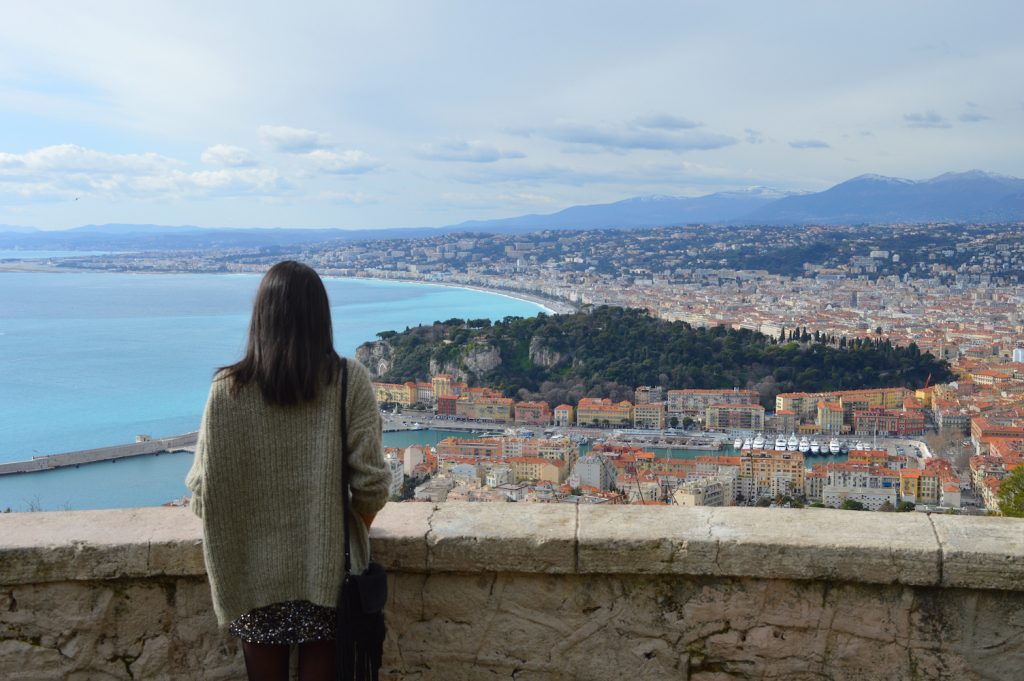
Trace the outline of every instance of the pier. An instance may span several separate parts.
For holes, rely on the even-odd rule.
[[[154,439],[128,444],[49,455],[37,456],[29,460],[0,464],[0,475],[36,472],[106,461],[114,461],[137,456],[169,452],[194,451],[198,433],[194,432],[182,435],[160,439]]]

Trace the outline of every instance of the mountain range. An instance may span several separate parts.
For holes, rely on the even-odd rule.
[[[697,197],[644,196],[606,204],[574,206],[546,216],[535,214],[485,221],[470,221],[444,227],[380,229],[199,228],[191,226],[128,225],[88,225],[63,231],[44,231],[31,228],[0,225],[0,249],[131,250],[182,250],[292,246],[335,239],[354,240],[419,237],[462,232],[521,233],[550,229],[638,228],[690,224],[761,224],[768,225],[928,223],[932,222],[977,223],[1024,221],[1024,179],[973,170],[960,173],[947,173],[921,181],[864,174],[817,193],[789,194],[760,187]]]

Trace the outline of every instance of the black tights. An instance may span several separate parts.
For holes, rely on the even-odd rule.
[[[283,644],[251,644],[242,642],[247,673],[249,681],[288,681],[290,646]],[[299,644],[298,669],[298,677],[300,681],[333,681],[335,674],[335,648],[334,641],[317,641]]]

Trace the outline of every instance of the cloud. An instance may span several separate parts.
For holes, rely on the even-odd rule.
[[[903,117],[908,127],[919,128],[947,128],[951,127],[949,122],[942,116],[933,110],[929,110],[923,113],[916,112],[904,115]]]
[[[958,118],[961,122],[972,123],[979,122],[987,120],[991,120],[991,117],[980,112],[976,103],[969,101],[966,104],[966,109]]]
[[[434,144],[423,145],[416,154],[419,159],[434,161],[446,161],[484,163],[490,163],[501,159],[524,158],[525,154],[518,151],[503,151],[477,141],[448,140]]]
[[[788,143],[790,147],[797,149],[818,149],[831,148],[827,142],[815,139],[807,139],[805,140],[793,140]]]
[[[746,136],[746,141],[750,144],[760,144],[764,142],[764,138],[763,134],[759,131],[750,128],[746,128],[744,132]]]
[[[694,122],[687,119],[669,114],[655,114],[636,118],[631,122],[635,127],[672,130],[690,129],[700,127],[700,123]]]
[[[381,167],[382,163],[361,150],[349,150],[341,152],[336,152],[324,150],[316,150],[304,155],[313,161],[318,170],[326,173],[344,175],[364,174]]]
[[[707,150],[716,149],[736,144],[737,140],[730,136],[701,131],[691,130],[680,132],[630,126],[598,126],[579,124],[561,124],[553,126],[525,130],[520,133],[529,136],[535,135],[556,141],[584,147],[595,148],[616,152],[636,150],[654,150],[680,152],[695,150]]]
[[[259,134],[261,142],[276,152],[299,154],[330,148],[334,146],[327,135],[315,131],[285,126],[269,126],[265,125],[259,127]]]
[[[206,164],[234,167],[246,167],[256,165],[256,161],[248,150],[240,147],[222,144],[218,144],[209,147],[203,151],[200,158]]]
[[[206,197],[279,193],[287,190],[288,186],[275,170],[251,168],[229,168],[188,172],[181,161],[156,154],[111,154],[74,145],[56,145],[20,154],[0,153],[0,193],[17,196],[30,200],[53,200],[68,199],[85,194],[115,199],[138,198],[202,198]]]

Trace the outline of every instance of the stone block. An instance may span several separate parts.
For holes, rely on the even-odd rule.
[[[429,570],[433,572],[453,571],[571,573],[575,571],[576,506],[553,504],[478,504],[441,504],[430,520],[430,530],[427,536]]]
[[[710,536],[711,509],[706,507],[672,507],[581,505],[579,509],[578,553],[580,573],[670,574],[715,574],[716,541]]]
[[[983,589],[1009,589],[1020,590],[1024,584],[1024,520],[1015,518],[954,516],[932,514],[928,515],[934,527],[942,553],[942,584],[946,586],[965,587]]]
[[[713,508],[711,512],[711,536],[717,543],[716,574],[726,576],[808,580],[833,580],[882,584],[937,585],[940,577],[940,559],[939,546],[927,517],[921,514],[874,513],[811,508],[799,509]]]
[[[388,503],[376,517],[370,531],[371,551],[372,559],[384,565],[387,570],[422,571],[427,570],[427,535],[430,529],[430,519],[435,511],[435,505],[428,503]]]

